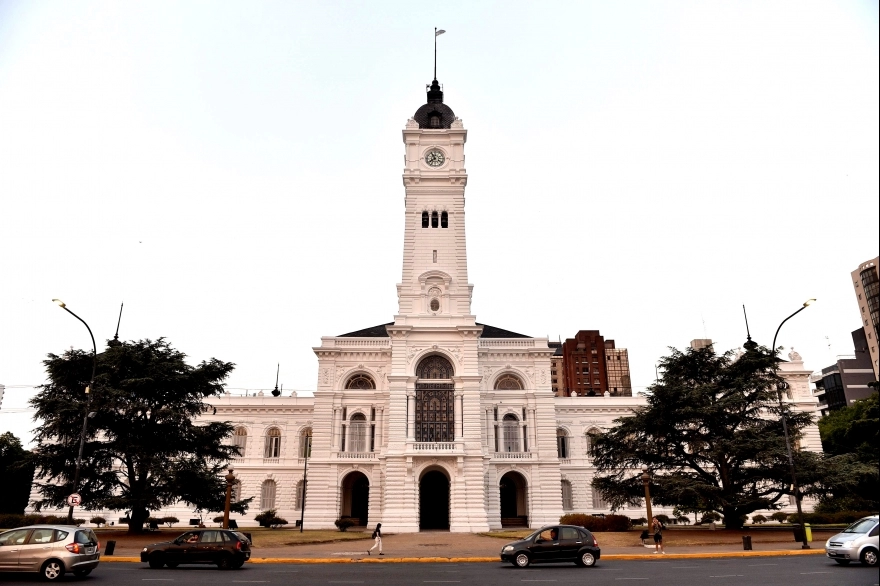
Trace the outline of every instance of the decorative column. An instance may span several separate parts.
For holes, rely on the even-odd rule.
[[[408,441],[414,441],[415,408],[415,397],[413,393],[407,393],[407,430],[406,435]]]
[[[463,438],[463,414],[462,402],[463,396],[461,392],[456,392],[454,396],[454,418],[455,422],[454,437],[455,440],[459,440]]]

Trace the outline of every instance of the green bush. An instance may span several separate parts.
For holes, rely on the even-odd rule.
[[[272,528],[276,528],[281,527],[288,524],[288,522],[286,519],[276,516],[270,520],[269,525]]]
[[[270,521],[277,517],[276,513],[276,509],[271,509],[262,512],[254,517],[261,527],[270,527],[271,525]]]
[[[577,513],[563,515],[560,519],[560,523],[565,524],[580,526],[594,532],[623,532],[628,531],[631,527],[631,521],[628,517],[620,515],[608,515],[601,517]]]
[[[12,528],[37,524],[67,524],[67,516],[32,514],[0,514],[0,527],[5,528]],[[85,519],[74,519],[74,524],[79,525],[85,523]]]
[[[842,511],[830,513],[805,513],[803,516],[803,522],[813,524],[849,524],[863,517],[869,516],[877,513],[867,511]],[[788,515],[788,522],[793,523],[799,523],[797,513]]]
[[[104,517],[98,516],[93,516],[93,517],[89,519],[89,522],[98,526],[99,527],[102,525],[106,525],[107,523],[106,519]]]
[[[770,515],[771,519],[779,523],[785,523],[788,519],[788,514],[780,511],[777,511]]]
[[[645,517],[639,517],[637,518],[633,518],[631,522],[632,522],[632,525],[646,525],[647,523],[647,518]]]
[[[180,522],[179,519],[173,516],[167,516],[161,518],[161,522],[167,525],[170,529],[175,524]]]
[[[766,522],[767,522],[768,518],[765,516],[761,514],[757,514],[752,517],[752,523],[755,524],[762,524]]]
[[[706,511],[702,516],[700,520],[700,524],[706,524],[713,523],[721,521],[721,515],[714,511]]]
[[[664,525],[669,525],[670,523],[670,518],[668,515],[662,514],[656,514],[658,515],[653,515]]]
[[[689,525],[691,522],[690,518],[686,516],[680,516],[675,519],[677,524]]]
[[[355,521],[349,518],[345,517],[344,518],[340,518],[335,521],[335,525],[341,532],[345,532],[349,528],[356,525]]]
[[[214,519],[211,520],[215,523],[220,523],[222,524],[224,520],[224,516],[222,515],[212,518]]]

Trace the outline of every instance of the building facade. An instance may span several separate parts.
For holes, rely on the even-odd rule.
[[[880,330],[880,271],[880,256],[874,259],[863,263],[855,270],[851,272],[851,276],[859,308],[863,328],[875,381],[880,377],[880,340],[878,340],[878,330]]]
[[[564,512],[610,513],[591,485],[596,470],[589,456],[589,432],[612,428],[614,420],[645,404],[644,397],[631,396],[627,353],[591,330],[566,341],[573,362],[558,359],[564,349],[543,339],[479,323],[471,309],[472,290],[467,265],[465,195],[468,176],[465,166],[466,128],[444,101],[439,83],[435,79],[423,104],[401,131],[405,152],[403,175],[405,223],[401,280],[397,285],[398,311],[391,322],[325,338],[313,350],[318,360],[315,396],[213,397],[205,420],[228,421],[236,428],[230,440],[241,448],[243,455],[234,462],[237,498],[256,497],[248,515],[236,518],[240,526],[254,525],[253,516],[270,508],[289,521],[299,519],[305,498],[304,525],[310,529],[333,528],[335,520],[346,516],[363,525],[381,522],[387,532],[413,532],[425,529],[476,532],[510,526],[534,527],[557,522]],[[798,359],[783,364],[795,409],[815,410],[816,401],[808,386],[809,373]],[[579,368],[566,387],[579,392],[555,397],[554,384],[572,364]],[[815,426],[808,431],[803,447],[822,450]],[[607,360],[614,361],[617,393],[609,392]],[[153,513],[187,518],[185,506]],[[644,507],[624,512],[644,516]]]
[[[831,365],[812,375],[811,380],[815,385],[815,393],[818,399],[820,412],[823,416],[831,412],[850,405],[854,401],[866,398],[877,391],[868,385],[875,380],[865,328],[860,328],[852,332],[854,355],[845,357],[839,357],[835,364]]]

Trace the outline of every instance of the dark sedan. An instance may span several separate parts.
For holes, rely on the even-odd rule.
[[[219,569],[238,569],[250,558],[251,552],[250,541],[242,532],[218,529],[200,529],[186,532],[173,541],[154,544],[144,547],[141,553],[141,561],[148,563],[151,568],[158,569],[164,566],[174,568],[181,564],[216,564]]]
[[[596,540],[589,531],[581,527],[566,525],[544,527],[521,540],[507,544],[502,548],[501,555],[502,562],[509,562],[522,569],[533,563],[564,562],[573,562],[579,566],[591,567],[600,559],[600,549]]]

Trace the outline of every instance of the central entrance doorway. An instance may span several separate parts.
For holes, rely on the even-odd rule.
[[[450,487],[449,480],[445,474],[437,470],[431,470],[422,475],[419,487],[419,526],[421,530],[432,529],[449,530],[449,507]]]
[[[528,520],[525,479],[517,472],[507,472],[501,479],[499,485],[501,527],[513,527],[528,526]]]
[[[340,517],[346,517],[350,518],[360,526],[366,526],[368,522],[369,496],[369,481],[363,473],[354,471],[350,473],[344,478],[342,486],[342,508]]]

